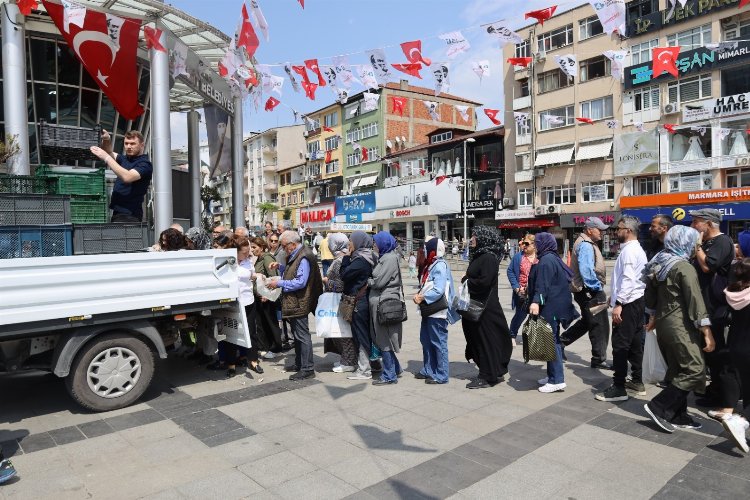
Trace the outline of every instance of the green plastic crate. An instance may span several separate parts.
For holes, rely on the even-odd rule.
[[[0,175],[0,193],[19,194],[55,194],[53,185],[54,181],[44,177],[40,177],[17,175]]]
[[[108,216],[108,205],[106,197],[100,197],[95,202],[88,199],[72,198],[70,202],[71,214],[71,221],[75,224],[106,223]]]
[[[43,167],[39,167],[36,172],[37,177],[50,179],[50,184],[54,194],[62,194],[80,196],[102,196],[106,195],[106,184],[104,170],[100,169],[94,173],[70,173],[53,171]]]

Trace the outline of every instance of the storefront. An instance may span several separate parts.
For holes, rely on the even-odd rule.
[[[335,204],[329,203],[300,209],[300,224],[306,228],[309,227],[316,231],[326,230],[330,228],[331,223],[335,221]]]
[[[621,214],[615,211],[606,211],[608,212],[590,213],[564,214],[560,216],[560,226],[564,232],[565,236],[572,244],[577,238],[582,231],[585,221],[590,217],[598,217],[611,228],[602,232],[601,250],[604,257],[609,258],[616,256],[619,251],[619,244],[617,238],[616,224]]]
[[[335,221],[338,223],[356,223],[364,221],[371,221],[376,208],[375,195],[375,191],[369,191],[350,195],[341,196],[335,197]]]
[[[552,228],[559,226],[559,221],[557,216],[547,216],[537,217],[533,208],[506,210],[497,210],[495,213],[495,219],[498,228],[502,230],[503,236],[509,239],[521,239],[525,234],[546,231]]]

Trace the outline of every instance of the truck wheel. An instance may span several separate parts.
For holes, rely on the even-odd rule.
[[[66,385],[70,394],[81,406],[94,411],[107,411],[127,407],[140,398],[150,383],[154,373],[155,365],[154,354],[150,347],[140,339],[127,333],[122,332],[101,335],[93,339],[78,352],[72,364],[70,373],[66,379]]]

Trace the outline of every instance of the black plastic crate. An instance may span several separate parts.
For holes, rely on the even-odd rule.
[[[0,175],[0,193],[21,194],[55,194],[54,179],[40,177],[16,175]]]
[[[101,146],[101,127],[86,128],[66,125],[54,125],[41,121],[38,126],[39,140],[42,161],[51,162],[68,162],[98,160],[90,151],[90,146]]]
[[[130,252],[139,251],[149,246],[149,228],[147,223],[116,224],[74,224],[73,229],[73,248],[74,254],[100,254]]]
[[[33,225],[48,225],[71,224],[71,214],[70,197],[58,195],[14,194],[0,194],[0,226]]]
[[[72,255],[72,226],[68,225],[58,226],[16,226],[0,227],[0,259],[43,257],[64,256]]]

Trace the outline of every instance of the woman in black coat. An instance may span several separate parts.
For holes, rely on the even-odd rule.
[[[467,384],[468,389],[477,389],[491,387],[503,380],[503,376],[508,373],[508,366],[513,348],[508,324],[498,298],[498,282],[499,264],[503,251],[503,238],[496,229],[484,226],[476,226],[470,242],[471,252],[471,261],[461,282],[467,282],[470,299],[486,304],[478,322],[462,319],[462,325],[467,344],[466,351],[466,359],[475,361],[479,369],[479,376]]]

